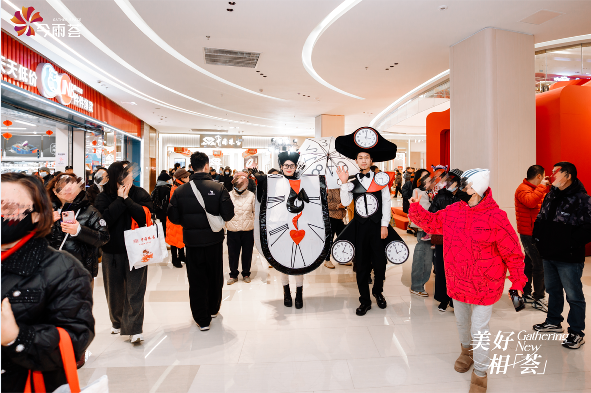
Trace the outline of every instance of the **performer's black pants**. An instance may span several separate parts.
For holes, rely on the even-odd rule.
[[[345,223],[344,225],[343,219],[338,219],[330,217],[331,229],[330,242],[332,247],[333,242],[336,234],[337,238],[345,227]],[[326,258],[327,261],[331,261],[330,260],[331,253],[329,252]]]
[[[190,306],[194,320],[201,327],[209,326],[211,321],[211,316],[217,314],[220,308],[222,299],[223,275],[223,241],[219,243],[203,247],[187,247],[187,259],[186,266],[189,285],[189,294]]]
[[[370,220],[366,220],[362,223],[355,217],[356,229],[355,234],[356,238],[355,243],[355,254],[356,276],[360,296],[359,300],[362,305],[370,305],[371,301],[368,281],[373,266],[374,275],[372,294],[380,294],[383,290],[383,282],[385,278],[386,260],[384,245],[381,236],[381,228],[380,223],[376,223]]]

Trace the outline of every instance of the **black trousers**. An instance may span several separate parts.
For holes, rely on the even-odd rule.
[[[362,305],[367,305],[371,304],[369,286],[368,282],[372,268],[374,271],[374,277],[372,294],[380,294],[383,290],[383,282],[385,278],[386,263],[386,259],[384,247],[381,237],[381,228],[380,223],[375,223],[369,219],[362,223],[356,219],[355,244],[355,259],[357,284],[360,295],[359,300]]]
[[[528,281],[525,285],[523,291],[525,295],[532,295],[535,300],[538,300],[545,297],[544,265],[538,250],[533,241],[532,236],[524,235],[519,234],[525,252],[524,265],[524,273],[528,279]],[[533,284],[533,295],[532,292],[532,282]]]
[[[395,193],[394,197],[397,197],[400,192],[401,195],[401,185],[396,185],[395,189]]]
[[[223,241],[213,245],[202,247],[187,247],[187,259],[186,266],[189,285],[189,290],[190,306],[193,318],[198,325],[202,327],[209,326],[211,322],[211,316],[218,313],[221,305],[222,298],[223,276]]]
[[[445,303],[449,303],[450,299],[447,293],[446,277],[445,270],[443,252],[443,245],[435,245],[435,272],[436,270],[435,279],[435,288],[434,299],[440,302]]]
[[[332,243],[336,235],[338,237],[342,230],[344,229],[345,225],[342,219],[338,219],[330,217],[331,230],[331,234],[330,238],[331,246],[332,248]],[[327,261],[330,261],[330,252],[329,252],[326,258]]]
[[[144,300],[147,282],[147,266],[139,269],[129,270],[129,262],[127,254],[111,254],[103,252],[102,265],[104,287],[108,305],[110,318],[113,327],[121,329],[121,335],[133,335],[142,333],[144,314]]]
[[[174,246],[171,246],[171,251],[172,263],[178,262],[180,263],[184,258],[185,260],[185,249],[183,248],[178,248]]]
[[[242,250],[242,276],[245,277],[250,276],[250,272],[254,245],[254,239],[253,230],[248,231],[227,231],[227,242],[230,271],[230,278],[237,278],[239,274],[238,268],[239,266],[239,257]]]

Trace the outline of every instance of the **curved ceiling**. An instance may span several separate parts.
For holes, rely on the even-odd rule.
[[[302,64],[302,49],[310,34],[324,18],[342,4],[343,0],[306,1],[296,0],[237,0],[230,13],[226,1],[129,1],[137,13],[160,38],[192,63],[221,78],[246,89],[283,100],[274,100],[234,88],[202,74],[172,56],[134,25],[113,0],[61,0],[95,37],[139,73],[173,90],[169,91],[140,76],[116,61],[83,37],[64,37],[63,42],[105,72],[155,100],[140,100],[130,88],[120,89],[114,84],[99,83],[96,75],[46,48],[37,40],[29,39],[26,43],[162,132],[187,132],[191,129],[227,129],[239,122],[240,132],[253,135],[313,135],[314,117],[322,113],[346,115],[346,131],[368,124],[383,110],[419,85],[449,68],[449,46],[485,27],[490,26],[533,34],[537,43],[591,33],[588,17],[591,13],[591,1],[565,1],[509,2],[493,0],[444,2],[449,9],[440,12],[441,0],[361,1],[335,21],[318,38],[311,57],[314,69],[328,84],[366,99],[357,100],[329,89],[311,77]],[[205,65],[203,47],[209,47],[262,53],[256,69]],[[12,0],[17,7],[34,6],[50,25],[61,16],[47,2],[39,0]],[[518,22],[542,9],[556,11],[564,14],[539,26]],[[159,101],[188,110],[184,112],[162,106]],[[10,34],[15,32],[4,19],[1,26]],[[201,113],[209,117],[198,117],[188,111]],[[2,8],[13,13],[4,1]],[[134,100],[138,105],[121,104]],[[256,127],[251,122],[269,127]]]

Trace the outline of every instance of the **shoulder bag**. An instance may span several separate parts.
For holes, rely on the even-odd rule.
[[[191,187],[199,203],[205,212],[209,225],[213,232],[218,232],[222,230],[225,226],[225,222],[221,216],[215,216],[207,212],[203,198],[201,194],[195,185],[193,181],[190,182]]]

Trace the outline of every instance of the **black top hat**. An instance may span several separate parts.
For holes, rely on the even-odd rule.
[[[288,160],[293,162],[293,163],[297,165],[298,159],[299,161],[300,154],[296,152],[292,152],[285,151],[278,153],[278,157],[279,165],[282,166],[284,162]]]
[[[356,160],[359,153],[364,152],[369,153],[373,162],[381,162],[391,160],[396,157],[397,148],[396,144],[392,143],[381,136],[378,131],[371,127],[361,127],[351,134],[337,137],[335,141],[335,147],[338,152],[351,159]]]

